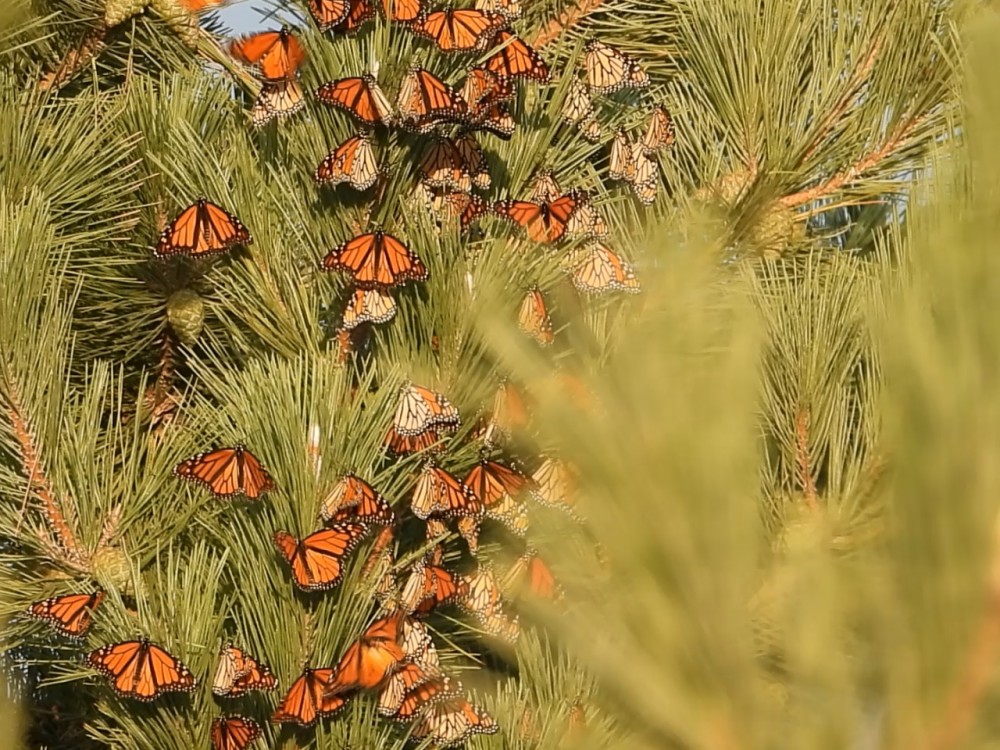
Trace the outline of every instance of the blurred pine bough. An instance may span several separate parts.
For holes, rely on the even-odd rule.
[[[1000,742],[997,677],[1000,657],[1000,262],[995,246],[1000,226],[1000,98],[993,59],[1000,37],[1000,13],[986,12],[971,29],[964,139],[945,143],[917,177],[906,211],[877,240],[870,258],[816,256],[731,270],[716,263],[712,248],[668,234],[665,268],[647,269],[640,323],[623,331],[619,352],[590,381],[602,404],[597,412],[578,412],[557,388],[545,393],[547,433],[579,467],[581,503],[605,563],[581,564],[596,548],[553,539],[558,572],[576,577],[589,596],[546,621],[572,644],[570,652],[593,670],[601,687],[593,698],[616,726],[594,730],[578,747],[749,749],[754,748],[996,748]],[[515,338],[500,344],[501,355],[532,368]],[[791,441],[796,459],[782,467],[774,445]]]

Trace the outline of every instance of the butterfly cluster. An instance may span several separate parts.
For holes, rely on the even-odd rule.
[[[300,537],[282,528],[271,531],[276,560],[298,591],[320,594],[342,583],[349,558],[380,528],[361,573],[373,579],[378,613],[333,665],[307,667],[286,689],[269,719],[307,727],[344,709],[359,692],[375,694],[380,715],[409,724],[410,736],[441,746],[456,745],[475,733],[495,733],[499,726],[485,710],[469,701],[459,681],[443,667],[425,620],[440,608],[456,607],[486,636],[513,643],[521,633],[514,592],[556,601],[563,595],[554,575],[530,542],[529,501],[560,509],[576,520],[574,467],[555,456],[539,456],[532,472],[498,450],[531,422],[531,404],[512,383],[501,383],[489,414],[474,431],[481,457],[464,473],[454,474],[442,465],[449,438],[463,423],[457,408],[443,393],[408,381],[399,388],[397,408],[383,438],[387,456],[424,455],[406,502],[392,502],[358,473],[343,474],[318,504],[317,530]],[[349,114],[358,130],[321,160],[311,176],[317,186],[369,191],[387,180],[379,148],[382,133],[402,133],[415,142],[416,196],[436,220],[465,232],[486,216],[515,225],[529,242],[557,247],[575,240],[563,258],[568,279],[581,293],[637,292],[640,285],[630,264],[608,245],[609,229],[591,193],[578,187],[563,189],[551,170],[537,170],[525,196],[488,201],[481,194],[496,186],[481,137],[511,138],[519,125],[517,107],[524,86],[550,86],[553,72],[541,54],[513,31],[522,9],[518,0],[476,0],[474,8],[430,10],[423,0],[308,0],[312,17],[321,30],[348,35],[378,16],[433,44],[439,52],[479,58],[455,86],[421,64],[411,64],[392,98],[382,90],[375,71],[325,82],[312,94],[319,104]],[[341,273],[351,283],[338,334],[345,352],[356,328],[390,322],[398,312],[394,293],[405,284],[428,280],[428,267],[399,231],[374,226],[357,230],[321,258],[319,271]],[[256,128],[304,109],[306,98],[298,74],[308,56],[295,31],[286,27],[233,41],[232,58],[254,70],[262,87],[249,115]],[[199,680],[178,657],[144,637],[100,646],[86,660],[119,696],[144,701],[196,689]],[[561,121],[596,142],[602,135],[593,97],[648,86],[647,76],[635,59],[594,39],[585,48],[582,77],[572,76],[561,107]],[[151,252],[156,259],[208,258],[253,245],[251,232],[233,212],[200,197],[165,224]],[[215,497],[257,502],[281,487],[250,449],[239,445],[201,452],[176,464],[174,475],[208,489]],[[666,108],[656,107],[641,138],[632,143],[624,129],[611,142],[609,177],[627,182],[642,203],[652,202],[660,180],[655,155],[674,144],[674,125]],[[278,689],[278,679],[266,662],[229,641],[221,647],[210,690],[221,700]],[[84,638],[106,595],[100,591],[59,596],[34,603],[27,613],[70,637]],[[519,303],[517,325],[540,345],[552,345],[556,334],[542,290],[530,286]],[[215,750],[243,750],[263,734],[254,718],[235,715],[216,718],[209,735]],[[490,524],[520,552],[514,564],[500,570],[480,550],[480,534]],[[398,533],[402,522],[423,524],[424,541],[415,560]],[[585,386],[566,375],[563,390],[587,403],[592,397]],[[455,566],[452,542],[464,546],[469,566]]]

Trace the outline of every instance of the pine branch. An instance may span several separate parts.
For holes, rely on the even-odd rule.
[[[806,503],[810,510],[818,510],[817,493],[815,483],[812,475],[813,469],[809,448],[809,436],[810,414],[809,409],[801,409],[798,414],[796,420],[795,440],[796,448],[795,452],[798,480],[804,494]]]
[[[78,46],[69,50],[55,68],[45,73],[38,82],[37,86],[40,91],[47,91],[60,88],[69,82],[75,74],[79,71],[98,54],[103,47],[107,29],[102,22],[88,32],[83,38]]]
[[[866,173],[902,148],[907,137],[930,117],[930,112],[912,117],[902,124],[890,138],[880,147],[869,153],[845,170],[838,173],[828,180],[805,190],[782,197],[778,203],[790,208],[798,207],[827,197],[851,185],[863,177]]]
[[[33,492],[42,501],[44,513],[63,553],[62,559],[73,567],[86,570],[86,557],[81,551],[74,534],[63,513],[52,491],[43,468],[29,424],[24,415],[20,400],[12,387],[7,395],[8,406],[7,412],[20,448],[22,470],[28,479],[27,488],[29,493]]]
[[[557,17],[552,19],[538,31],[532,42],[532,46],[540,48],[551,43],[560,37],[563,33],[581,22],[589,15],[595,12],[603,4],[604,0],[577,0],[576,4],[567,9]]]

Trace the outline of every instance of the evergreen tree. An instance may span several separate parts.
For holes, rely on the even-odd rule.
[[[988,218],[993,172],[965,174],[966,151],[937,149],[962,129],[959,31],[972,7],[907,0],[880,7],[864,2],[537,0],[510,25],[551,67],[551,82],[519,80],[509,109],[518,126],[509,140],[478,132],[491,182],[479,195],[498,208],[461,227],[466,201],[421,177],[435,136],[377,124],[369,137],[381,173],[366,190],[316,185],[312,175],[326,155],[362,130],[356,119],[312,95],[329,80],[373,74],[392,102],[416,63],[457,87],[493,50],[447,54],[377,8],[359,32],[320,31],[308,3],[276,2],[270,28],[288,23],[308,54],[297,76],[307,97],[303,111],[271,118],[287,89],[231,57],[222,27],[187,0],[23,0],[4,8],[0,134],[0,331],[2,604],[8,674],[31,715],[30,747],[208,748],[213,719],[239,713],[260,722],[264,747],[404,747],[414,726],[377,716],[378,690],[353,696],[344,712],[305,728],[267,721],[303,669],[333,666],[382,609],[387,565],[402,589],[412,564],[439,546],[444,567],[468,576],[492,568],[504,594],[503,639],[476,617],[444,606],[427,620],[444,669],[501,729],[469,738],[471,748],[842,746],[870,740],[901,746],[963,747],[990,676],[976,668],[996,651],[996,614],[981,614],[995,506],[986,456],[995,444],[990,384],[971,374],[992,355],[989,260],[972,241],[966,263],[929,252],[931,239],[952,240],[958,208]],[[323,502],[348,471],[368,480],[394,506],[394,536],[372,533],[346,558],[343,580],[328,592],[302,593],[271,539],[281,529],[300,539],[320,528]],[[557,466],[570,476],[572,509],[540,488],[497,519],[483,519],[478,549],[467,522],[427,528],[410,507],[426,458],[462,479],[485,456],[549,479]],[[389,291],[397,308],[393,320],[349,328],[350,274],[319,268],[341,242],[376,229],[404,240],[430,273]],[[178,657],[199,681],[196,690],[143,703],[116,695],[82,656],[104,645],[144,637]],[[276,484],[260,501],[218,499],[171,473],[184,458],[240,442],[260,458]],[[162,231],[201,195],[235,214],[254,238],[218,258],[154,257]],[[424,451],[388,451],[384,443],[406,381],[443,393],[464,419]],[[544,170],[594,214],[558,243],[501,217],[504,200],[529,200]],[[594,114],[565,121],[566,100],[578,93],[595,38],[620,51],[624,74],[649,85],[594,95]],[[279,687],[232,699],[212,696],[212,678],[227,641],[268,663]],[[24,611],[50,596],[104,591],[83,641],[57,635]],[[518,587],[527,548],[549,564],[565,597],[541,603]],[[634,264],[637,275],[584,294],[588,259],[609,248]],[[517,330],[529,289],[540,289],[556,333]],[[642,152],[654,104],[672,114],[676,144]],[[937,208],[929,209],[909,197],[915,182],[932,186]],[[526,537],[509,530],[527,513]],[[613,152],[627,141],[624,167]],[[526,424],[514,405],[530,403]]]

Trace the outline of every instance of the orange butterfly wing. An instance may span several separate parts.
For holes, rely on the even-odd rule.
[[[397,105],[400,117],[400,124],[405,128],[418,132],[427,132],[437,124],[445,122],[454,122],[463,123],[468,119],[469,111],[468,104],[454,88],[423,68],[416,66],[411,68],[400,89]]]
[[[439,746],[444,747],[460,743],[473,734],[491,734],[498,731],[498,725],[486,712],[473,705],[466,698],[458,696],[446,699],[432,705],[414,724],[411,736],[418,738],[430,737]]]
[[[554,341],[553,327],[541,292],[537,289],[531,289],[526,294],[522,301],[518,317],[518,325],[521,330],[535,339],[540,345],[547,346]]]
[[[396,455],[406,455],[428,450],[434,446],[439,440],[438,432],[434,429],[429,429],[416,435],[402,434],[395,426],[391,426],[383,443]]]
[[[326,255],[323,261],[323,268],[327,270],[346,270],[353,274],[355,283],[361,288],[390,287],[399,284],[408,279],[425,280],[429,273],[420,258],[398,239],[379,231],[358,236],[343,243]]]
[[[275,488],[273,479],[254,455],[240,444],[233,448],[225,448],[203,453],[181,462],[174,468],[174,474],[184,479],[201,484],[209,489],[218,497],[228,497],[240,494],[250,500],[255,500]]]
[[[387,17],[394,21],[407,23],[417,20],[421,13],[421,0],[382,0],[383,11]]]
[[[254,720],[242,716],[219,717],[212,721],[210,733],[213,750],[244,750],[255,740],[261,736],[261,728]]]
[[[532,480],[523,474],[495,461],[483,460],[472,469],[464,480],[465,484],[471,488],[486,509],[494,507],[502,502],[508,497],[515,497],[533,485]]]
[[[334,673],[333,668],[307,669],[303,673],[291,686],[272,716],[272,721],[276,723],[294,723],[305,726],[315,723],[319,718],[334,714],[346,704],[346,699],[338,696],[325,697],[324,694]]]
[[[427,565],[424,569],[424,594],[419,604],[415,610],[416,614],[429,614],[436,606],[444,604],[467,594],[467,586],[465,582],[449,571],[439,566]]]
[[[495,36],[494,45],[500,48],[486,60],[485,65],[486,69],[501,76],[509,78],[523,77],[543,83],[549,80],[551,73],[550,68],[539,53],[510,31],[502,30]]]
[[[348,521],[384,525],[394,523],[394,514],[392,508],[382,495],[369,484],[354,474],[347,474],[337,484],[334,490],[324,502],[321,512],[323,519],[334,523]]]
[[[263,32],[232,42],[230,48],[233,56],[246,64],[258,66],[265,81],[283,81],[292,77],[305,58],[305,51],[300,42],[286,27],[276,32]]]
[[[154,252],[155,257],[165,257],[177,255],[207,256],[224,252],[236,245],[252,245],[252,237],[246,228],[237,218],[220,207],[202,198],[181,212],[175,220],[162,231]]]
[[[343,560],[357,545],[367,532],[367,525],[355,523],[340,523],[329,528],[318,531],[299,541],[285,531],[277,531],[273,536],[274,543],[291,568],[294,582],[301,590],[312,591],[332,588],[340,582],[343,572]]]
[[[347,14],[341,22],[332,27],[334,31],[341,33],[353,33],[359,29],[364,23],[373,18],[375,14],[375,10],[370,0],[349,0],[350,6]]]
[[[431,675],[425,674],[423,681],[408,690],[393,717],[400,721],[408,721],[414,718],[426,707],[442,700],[447,697],[454,697],[457,693],[457,685],[447,676],[439,672]]]
[[[253,690],[260,691],[271,691],[277,686],[277,680],[267,665],[255,662],[246,675],[236,680],[228,694],[231,697],[239,696]]]
[[[74,594],[54,597],[32,604],[29,610],[29,614],[34,617],[45,621],[64,634],[76,637],[84,635],[91,625],[93,612],[104,598],[104,593],[99,591],[92,594]]]
[[[371,147],[371,139],[369,133],[361,133],[342,143],[319,164],[314,174],[314,180],[319,186],[328,183],[338,184],[347,181],[355,190],[364,191],[373,186],[380,175],[375,155]]]
[[[324,31],[344,21],[352,9],[349,0],[309,0],[309,9],[318,26]]]
[[[432,514],[440,514],[448,517],[478,515],[482,513],[482,508],[473,491],[449,473],[439,467],[427,466],[421,473],[416,485],[411,502],[413,513],[419,518],[425,520]]]
[[[89,663],[109,679],[112,688],[118,695],[144,701],[150,701],[169,691],[193,691],[197,681],[184,664],[160,647],[145,640],[127,641],[108,645],[91,652],[88,656]]]
[[[379,686],[405,657],[400,641],[400,630],[404,614],[401,610],[377,620],[347,650],[335,669],[335,674],[329,685],[326,695],[333,696],[356,689],[371,689]]]
[[[447,52],[468,51],[484,48],[488,42],[492,33],[506,25],[506,20],[502,15],[471,9],[462,9],[456,10],[448,9],[427,14],[413,26],[414,33],[433,39],[440,50]]]
[[[353,77],[336,80],[323,84],[316,92],[316,97],[322,102],[345,110],[366,124],[373,125],[386,122],[391,113],[386,102],[378,102],[375,94],[377,83],[371,75],[366,74],[360,77]]]

